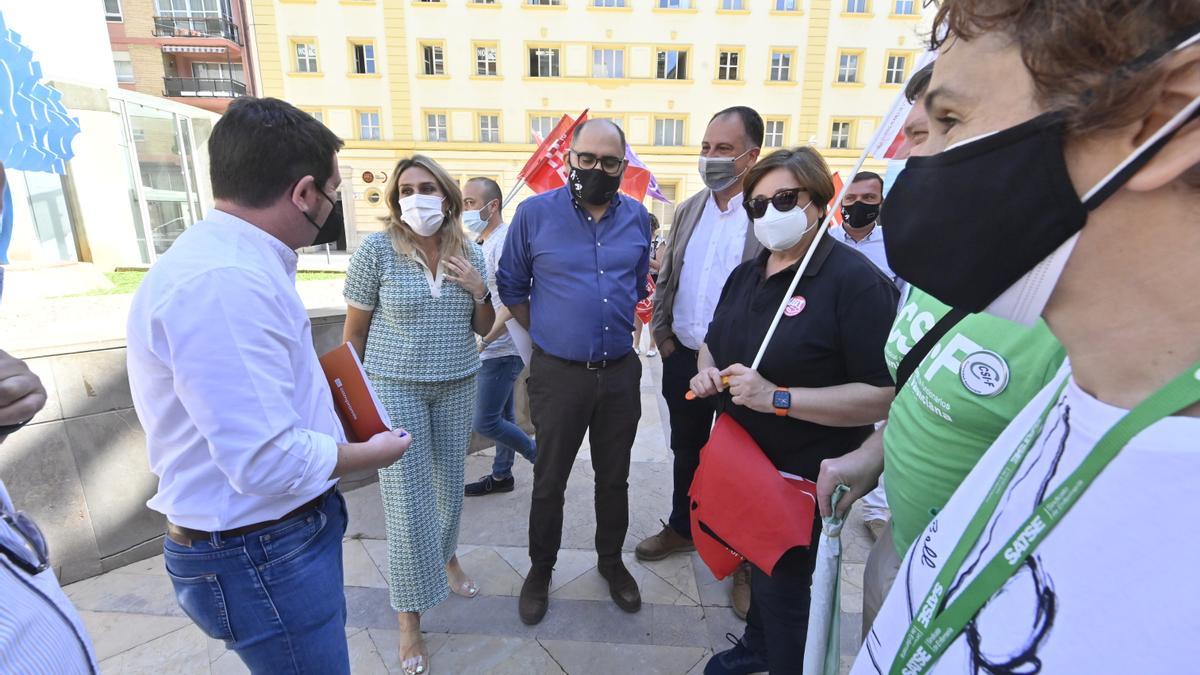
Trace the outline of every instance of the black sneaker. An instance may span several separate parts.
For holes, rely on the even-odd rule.
[[[508,479],[501,480],[494,478],[490,473],[477,481],[466,485],[464,491],[465,496],[469,497],[478,496],[483,496],[494,493],[512,492],[515,488],[515,480],[511,475]]]
[[[704,675],[750,675],[754,673],[766,673],[768,669],[768,664],[765,656],[755,653],[746,646],[743,640],[735,638],[732,634],[726,634],[727,639],[733,644],[733,648],[716,654],[711,657],[704,670]]]

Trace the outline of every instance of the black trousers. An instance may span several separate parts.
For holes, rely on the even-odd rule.
[[[668,523],[675,532],[690,538],[691,531],[688,493],[695,473],[699,465],[700,452],[709,439],[715,411],[709,399],[684,400],[690,386],[690,381],[698,372],[697,364],[698,352],[687,348],[674,339],[676,350],[663,361],[661,390],[667,404],[670,416],[671,447],[673,454],[673,485],[672,508]]]
[[[798,675],[802,673],[810,604],[810,590],[815,563],[820,527],[818,519],[814,525],[812,546],[790,549],[776,564],[773,577],[755,566],[751,565],[751,601],[743,641],[749,649],[767,658],[770,675]]]
[[[566,362],[535,349],[530,367],[528,387],[532,421],[535,427],[538,451],[535,463],[529,534],[531,563],[536,567],[553,568],[561,543],[564,500],[568,479],[585,433],[589,434],[593,470],[595,475],[596,549],[601,564],[619,562],[628,527],[628,479],[632,447],[641,415],[640,386],[642,367],[639,359],[632,353],[603,369],[590,370],[583,365]]]

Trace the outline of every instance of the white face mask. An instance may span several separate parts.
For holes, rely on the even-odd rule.
[[[1050,255],[1023,276],[985,308],[985,313],[1004,318],[1026,326],[1033,326],[1040,317],[1053,292],[1069,258],[1079,238],[1078,232]]]
[[[786,212],[779,212],[773,204],[769,204],[766,212],[762,218],[754,220],[754,232],[756,237],[763,246],[772,251],[783,251],[795,246],[817,222],[809,222],[806,210],[813,202],[811,201],[803,206],[798,206]]]
[[[443,223],[445,218],[442,208],[444,200],[441,196],[432,195],[414,194],[399,200],[399,205],[401,209],[401,220],[408,225],[418,236],[427,237],[432,235],[438,231]]]

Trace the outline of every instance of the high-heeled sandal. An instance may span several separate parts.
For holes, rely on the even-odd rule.
[[[473,580],[468,580],[461,583],[457,589],[452,583],[450,586],[451,591],[455,594],[469,599],[477,596],[480,590]]]
[[[417,645],[419,649],[417,654],[406,659],[401,658],[401,666],[405,675],[426,675],[429,670],[428,663],[429,659],[426,651],[427,647],[422,635],[418,640]]]
[[[425,675],[428,671],[426,664],[426,660],[424,655],[418,655],[407,660],[402,663],[403,672],[407,675]]]

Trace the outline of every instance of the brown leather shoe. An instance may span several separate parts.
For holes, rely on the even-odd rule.
[[[548,597],[552,574],[552,568],[542,568],[535,566],[529,572],[522,587],[519,600],[519,614],[522,621],[527,625],[535,625],[541,622],[548,609]]]
[[[734,573],[733,578],[733,584],[730,594],[731,605],[734,613],[740,620],[746,621],[751,599],[751,587],[750,583],[751,571],[748,563],[742,563]]]
[[[635,554],[638,559],[644,561],[655,561],[664,559],[677,552],[691,552],[696,550],[692,540],[681,535],[668,525],[664,523],[663,528],[660,532],[645,539],[636,546]]]
[[[612,564],[603,564],[598,567],[600,574],[608,581],[611,597],[621,610],[631,613],[639,612],[641,605],[641,597],[636,581],[622,562]]]

